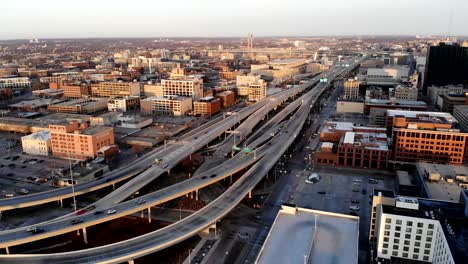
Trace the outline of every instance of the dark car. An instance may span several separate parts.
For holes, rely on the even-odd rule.
[[[97,215],[103,214],[103,211],[97,211],[92,214]]]
[[[74,219],[76,220],[72,220],[71,223],[73,225],[75,225],[83,222],[85,220],[81,219]]]
[[[366,189],[362,189],[361,193],[364,195],[367,194],[367,190]]]
[[[318,191],[318,194],[326,194],[326,192],[324,191]]]

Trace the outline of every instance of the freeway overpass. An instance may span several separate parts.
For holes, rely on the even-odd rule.
[[[313,98],[317,98],[322,93],[326,86],[320,83],[321,88],[319,90],[313,89],[314,93],[310,94],[310,98],[304,101],[300,108],[296,113],[294,118],[288,121],[287,131],[283,126],[283,133],[275,136],[273,140],[275,144],[272,144],[266,156],[224,194],[212,203],[193,215],[187,218],[194,221],[188,223],[192,226],[187,227],[185,221],[190,221],[185,219],[171,226],[133,239],[97,248],[75,252],[55,254],[54,256],[34,255],[10,257],[4,257],[11,263],[20,260],[37,261],[41,262],[45,259],[67,263],[93,262],[103,260],[110,263],[128,260],[140,256],[159,250],[192,235],[212,223],[217,219],[225,214],[239,202],[256,184],[274,164],[277,160],[292,142],[302,127],[308,114],[310,108],[309,104],[314,102]],[[227,202],[226,206],[214,206],[221,201]],[[246,178],[251,180],[249,184],[241,184]],[[228,196],[233,193],[237,194],[233,196]],[[294,134],[290,133],[294,128]],[[277,148],[283,151],[276,151]],[[164,234],[157,234],[164,231]]]

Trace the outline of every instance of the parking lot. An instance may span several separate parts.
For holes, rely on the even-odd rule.
[[[8,156],[8,154],[1,156],[0,161],[0,190],[2,197],[38,192],[48,190],[56,187],[53,187],[51,182],[49,182],[50,175],[53,171],[67,169],[69,166],[69,161],[58,159],[51,157],[22,154],[19,149],[13,152],[11,150]],[[26,192],[21,192],[22,189],[26,189]]]

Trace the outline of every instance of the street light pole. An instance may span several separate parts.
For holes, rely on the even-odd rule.
[[[74,212],[76,213],[77,209],[76,199],[75,192],[74,183],[72,167],[70,152],[71,151],[68,151],[69,165],[71,182],[73,197]]]

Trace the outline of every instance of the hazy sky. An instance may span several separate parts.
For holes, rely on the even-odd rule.
[[[136,0],[132,1],[116,0],[6,0],[0,2],[0,39],[25,38],[86,37],[127,37],[190,36],[244,36],[251,31],[255,36],[322,35],[376,35],[397,34],[401,35],[432,34],[446,35],[449,27],[449,18],[452,11],[451,35],[468,35],[468,0],[228,0]]]

